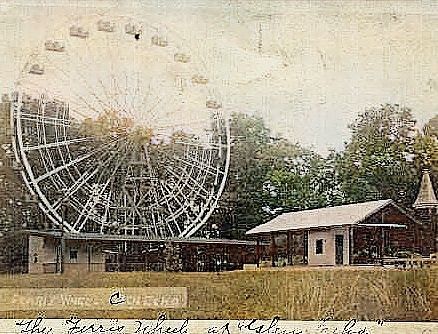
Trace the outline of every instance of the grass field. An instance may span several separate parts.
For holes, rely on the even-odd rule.
[[[0,287],[16,287],[20,288],[35,287],[114,287],[171,286],[188,287],[188,307],[183,309],[165,310],[168,318],[215,319],[224,318],[228,319],[271,318],[277,314],[283,319],[306,320],[317,320],[331,314],[336,320],[347,320],[353,317],[360,320],[438,320],[438,268],[405,271],[374,268],[353,268],[297,268],[286,270],[240,271],[217,273],[176,273],[154,272],[118,273],[102,273],[70,275],[32,275],[0,276]],[[48,317],[68,317],[72,314],[84,318],[155,318],[162,310],[145,309],[132,311],[85,311],[75,312],[47,311],[44,315]],[[40,314],[36,311],[0,312],[1,317],[15,318],[34,317]]]

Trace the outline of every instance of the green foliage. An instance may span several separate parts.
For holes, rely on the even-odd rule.
[[[415,139],[414,149],[415,151],[415,163],[417,170],[421,170],[425,168],[430,170],[431,176],[435,191],[438,191],[438,116],[434,116],[423,128],[423,133],[418,135]]]
[[[415,138],[417,134],[415,127],[415,122],[410,109],[394,105],[387,104],[379,107],[370,109],[361,114],[350,127],[352,134],[350,142],[346,144],[345,150],[338,162],[337,170],[339,170],[342,187],[348,202],[356,202],[386,198],[390,198],[407,204],[412,202],[416,194],[416,185],[418,181],[418,172],[414,165],[415,151]]]
[[[438,138],[438,114],[431,119],[429,121],[425,126],[423,130],[424,134],[430,136],[437,138]]]
[[[263,186],[264,178],[270,166],[266,165],[261,158],[267,147],[269,140],[269,129],[266,127],[262,118],[249,116],[241,113],[235,113],[232,118],[230,126],[231,128],[231,135],[233,139],[231,153],[231,162],[226,189],[219,203],[220,207],[232,207],[231,212],[227,212],[225,216],[218,219],[219,223],[222,220],[226,225],[222,224],[222,230],[226,230],[224,236],[235,238],[243,236],[248,229],[259,224],[263,221],[262,201],[261,190]]]
[[[235,113],[231,122],[231,127],[233,142],[232,146],[230,171],[226,189],[220,201],[220,208],[211,220],[220,223],[223,236],[234,238],[243,237],[247,230],[273,218],[273,216],[283,211],[298,210],[342,203],[343,199],[340,187],[337,183],[337,173],[335,169],[336,154],[332,153],[326,160],[312,151],[280,138],[272,138],[268,129],[261,118]]]
[[[284,140],[277,140],[270,144],[265,157],[271,167],[265,177],[264,189],[265,201],[270,208],[281,207],[286,211],[307,209],[336,204],[342,199],[342,195],[339,191],[340,189],[335,185],[336,177],[331,154],[326,160],[312,151],[301,147],[297,144],[292,144]]]
[[[220,227],[226,237],[243,237],[246,230],[272,219],[277,213],[372,200],[391,198],[407,206],[412,204],[417,194],[421,170],[428,167],[432,172],[432,178],[438,190],[438,116],[433,118],[425,127],[422,133],[415,128],[416,122],[409,108],[387,104],[362,112],[349,127],[352,135],[342,152],[331,151],[326,158],[289,140],[270,137],[270,132],[261,118],[235,113],[231,122],[233,143],[231,157],[230,174],[225,192],[220,201],[221,207],[229,210],[217,211],[213,219]]]

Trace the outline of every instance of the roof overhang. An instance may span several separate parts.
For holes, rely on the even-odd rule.
[[[61,233],[61,231],[50,231],[28,230],[24,230],[20,232],[27,235],[59,239],[84,241],[97,242],[117,242],[124,241],[152,243],[160,243],[171,242],[183,244],[205,244],[228,245],[256,246],[256,242],[252,240],[223,239],[191,238],[148,238],[144,236],[136,235],[109,235],[94,233]]]
[[[380,227],[397,228],[407,228],[407,226],[403,224],[393,224],[387,223],[389,224],[381,223],[372,224],[374,223],[367,224],[365,223],[361,223],[354,226],[357,227]]]

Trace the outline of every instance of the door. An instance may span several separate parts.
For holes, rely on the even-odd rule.
[[[343,248],[344,236],[342,235],[335,235],[335,264],[338,265],[343,265]]]

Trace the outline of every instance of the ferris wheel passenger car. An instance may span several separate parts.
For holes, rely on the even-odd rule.
[[[142,31],[141,27],[140,27],[135,24],[131,24],[129,23],[125,25],[125,33],[131,35],[133,35],[140,34]]]
[[[220,109],[222,106],[222,104],[216,101],[212,100],[208,100],[206,103],[206,107],[210,109]]]
[[[174,59],[176,62],[187,63],[190,61],[190,56],[183,53],[175,53],[174,58]]]
[[[113,22],[109,21],[98,20],[98,31],[110,32],[114,32],[115,30],[115,25]]]
[[[29,72],[31,74],[40,75],[44,74],[44,67],[38,64],[33,64],[30,69]]]
[[[204,85],[208,83],[208,79],[206,77],[199,75],[196,75],[192,76],[192,83],[196,84],[200,84]]]
[[[49,40],[45,42],[45,49],[48,51],[63,52],[65,51],[65,47],[63,43],[59,41],[55,41]]]
[[[156,35],[152,37],[151,40],[152,45],[154,45],[162,47],[167,47],[168,45],[168,44],[167,40],[162,37]]]
[[[89,32],[85,29],[81,27],[77,26],[71,26],[70,29],[70,36],[75,37],[76,37],[84,39],[89,37]]]

